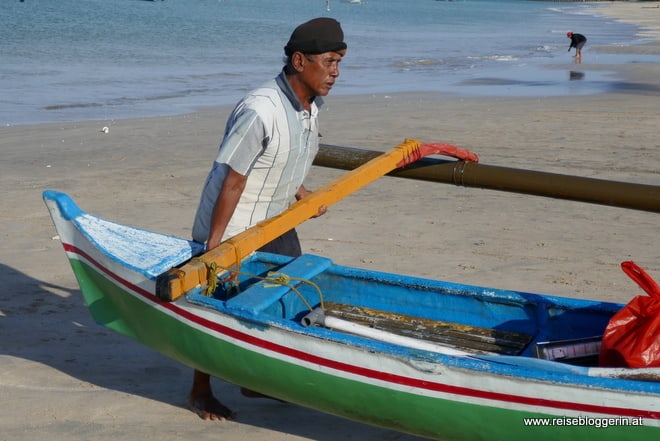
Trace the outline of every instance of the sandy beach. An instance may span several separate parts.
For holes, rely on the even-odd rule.
[[[344,420],[288,404],[242,397],[235,386],[217,380],[213,385],[221,400],[240,414],[236,422],[205,422],[184,408],[192,370],[92,322],[40,195],[47,188],[69,193],[83,210],[119,222],[188,238],[200,190],[221,137],[229,107],[173,117],[0,127],[1,251],[0,290],[0,440],[209,440],[413,440],[417,438]],[[642,291],[620,270],[620,262],[632,259],[660,281],[660,220],[655,213],[516,194],[385,177],[330,208],[328,214],[299,226],[304,251],[329,257],[340,264],[493,287],[625,303]],[[321,118],[323,143],[385,151],[407,138],[452,143],[480,154],[481,163],[660,186],[660,65],[641,62],[617,66],[610,93],[589,96],[540,98],[467,98],[417,94],[328,97]],[[660,10],[655,3],[610,3],[601,13],[644,26],[643,36],[655,40],[644,46],[585,47],[583,64],[575,65],[567,54],[564,73],[581,72],[587,82],[590,73],[613,67],[589,64],[589,52],[612,51],[660,55]],[[318,188],[343,172],[314,166],[307,187]]]

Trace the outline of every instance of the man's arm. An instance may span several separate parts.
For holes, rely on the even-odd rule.
[[[222,242],[222,238],[243,192],[247,181],[247,177],[240,174],[230,168],[225,179],[213,210],[209,235],[207,242],[207,250],[210,250],[218,246]]]

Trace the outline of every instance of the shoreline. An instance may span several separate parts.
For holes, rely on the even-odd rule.
[[[631,24],[644,28],[637,34],[641,37],[651,39],[650,44],[656,45],[660,45],[660,19],[657,17],[660,16],[660,2],[639,1],[633,2],[624,1],[620,2],[609,2],[606,6],[596,9],[600,14],[607,17],[623,23]]]
[[[230,106],[174,116],[25,125],[1,127],[0,147],[2,154],[0,229],[3,233],[0,272],[0,314],[4,336],[0,343],[0,392],[8,406],[0,415],[3,440],[26,441],[47,437],[50,441],[159,439],[164,441],[186,439],[240,441],[248,439],[333,441],[350,439],[416,441],[421,439],[359,424],[292,405],[243,397],[235,386],[214,379],[213,387],[221,400],[240,414],[236,422],[205,422],[184,408],[192,369],[93,323],[41,197],[42,190],[53,189],[69,193],[82,209],[109,220],[187,238],[204,179],[216,151]],[[555,295],[625,303],[642,292],[620,269],[620,261],[633,260],[660,282],[660,253],[653,239],[659,237],[658,214],[533,196],[385,177],[332,206],[327,214],[298,227],[304,252],[327,256],[339,264],[455,282]],[[321,114],[322,143],[386,151],[407,138],[448,142],[480,154],[481,163],[660,186],[660,143],[658,136],[660,73],[659,65],[633,63],[620,67],[625,79],[617,80],[609,93],[584,96],[538,97],[462,97],[423,93],[329,96]],[[314,166],[306,185],[314,190],[345,172]],[[610,4],[627,21],[642,3]],[[647,15],[659,30],[660,12]],[[567,63],[556,68],[571,72],[577,66]],[[609,68],[582,64],[581,71]],[[638,48],[616,47],[623,52]]]

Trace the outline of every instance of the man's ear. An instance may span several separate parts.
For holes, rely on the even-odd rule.
[[[293,68],[298,72],[302,72],[302,69],[303,71],[306,60],[306,59],[303,53],[301,52],[294,52],[291,56],[291,63]]]

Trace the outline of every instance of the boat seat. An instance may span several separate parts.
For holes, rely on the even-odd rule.
[[[290,290],[289,286],[275,284],[267,280],[261,280],[236,296],[226,301],[227,308],[236,308],[256,314],[264,310],[277,301]],[[331,266],[333,260],[319,256],[306,254],[295,259],[277,271],[277,273],[281,273],[293,278],[310,279],[324,271]],[[293,280],[294,286],[302,283]]]

